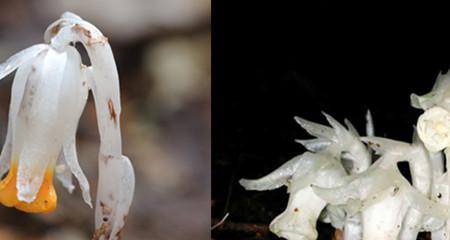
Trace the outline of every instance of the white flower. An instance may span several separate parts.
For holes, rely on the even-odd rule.
[[[238,182],[247,190],[256,190],[260,191],[276,189],[284,185],[288,186],[289,200],[285,211],[275,218],[270,225],[270,230],[280,237],[292,240],[316,239],[318,235],[316,228],[316,223],[322,211],[325,207],[327,203],[320,198],[312,191],[311,184],[323,187],[330,187],[337,186],[344,183],[342,180],[346,175],[345,171],[339,162],[330,155],[326,153],[314,153],[306,152],[290,160],[271,173],[259,179],[254,180],[242,179]]]
[[[91,200],[89,192],[89,184],[78,163],[75,140],[78,122],[86,103],[89,90],[93,92],[101,141],[99,155],[99,176],[96,207],[96,232],[93,238],[110,239],[118,239],[134,194],[134,171],[128,158],[122,155],[120,124],[120,106],[119,79],[111,49],[106,39],[97,28],[74,14],[66,12],[45,31],[45,39],[48,44],[38,44],[22,51],[11,57],[0,66],[0,79],[17,69],[12,88],[7,137],[0,158],[0,175],[9,170],[8,176],[0,182],[0,201],[3,205],[16,208],[28,212],[50,212],[56,208],[56,195],[52,182],[54,173],[70,191],[74,188],[71,182],[71,173],[76,177],[80,185],[85,202],[91,206]],[[87,50],[92,66],[86,67],[81,62],[80,54],[70,43],[81,42]]]
[[[450,113],[443,108],[435,106],[429,109],[424,112],[418,119],[417,128],[420,139],[423,141],[428,150],[435,152],[440,151],[450,145]]]

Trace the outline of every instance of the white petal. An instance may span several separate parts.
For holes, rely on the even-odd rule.
[[[86,203],[92,208],[92,203],[90,193],[90,188],[89,183],[80,166],[78,162],[78,158],[76,148],[76,133],[79,119],[85,107],[88,96],[88,92],[86,72],[85,73],[86,68],[82,67],[81,71],[80,86],[78,89],[73,89],[73,91],[77,91],[77,97],[75,99],[76,101],[72,103],[74,107],[72,110],[74,114],[72,118],[68,120],[68,127],[66,130],[68,133],[63,144],[63,153],[65,161],[69,168],[71,173],[75,176],[80,186],[82,193],[83,198]]]
[[[4,62],[5,63],[0,64],[0,79],[4,78],[6,76],[12,72],[22,64],[28,60],[34,57],[38,54],[49,47],[45,44],[38,44],[30,47],[19,52],[12,56]]]
[[[255,190],[259,191],[270,190],[275,189],[287,184],[289,179],[294,175],[301,163],[305,159],[304,155],[299,155],[290,160],[272,172],[265,176],[261,178],[254,180],[243,179],[239,180],[239,184],[243,186],[247,190]],[[308,165],[303,164],[306,168]]]
[[[326,117],[326,118],[329,123],[333,128],[338,139],[342,139],[344,135],[348,135],[347,129],[335,119],[330,115],[324,112],[321,113]]]
[[[296,142],[301,144],[308,150],[312,152],[316,152],[321,151],[325,149],[329,146],[330,146],[331,142],[332,141],[324,139],[316,138],[318,139],[313,139],[305,140],[297,139],[295,140]]]
[[[367,110],[366,117],[366,135],[370,137],[374,136],[374,127],[373,120],[370,110]]]
[[[66,163],[69,167],[70,168],[70,172],[76,177],[79,183],[84,201],[92,208],[92,205],[90,193],[90,188],[89,183],[80,166],[78,162],[78,158],[76,149],[75,136],[74,134],[73,136],[68,139],[64,144],[63,148],[64,156]]]
[[[81,77],[81,61],[78,53],[73,47],[68,47],[65,51],[60,53],[50,49],[37,56],[28,72],[28,78],[13,137],[13,155],[20,152],[19,161],[17,186],[19,200],[29,202],[33,201],[40,187],[45,172],[55,164],[64,141],[68,134],[68,130],[75,127],[79,117],[79,113],[73,110],[78,107],[78,100],[81,94],[78,90],[82,88]]]
[[[72,193],[75,187],[72,182],[72,174],[67,164],[66,163],[64,158],[64,154],[61,152],[59,157],[58,162],[55,168],[56,177],[60,180],[63,185],[69,192],[70,193]]]
[[[348,119],[344,119],[344,123],[345,123],[350,133],[351,133],[356,137],[360,137],[358,132],[354,126]]]
[[[12,157],[12,141],[13,129],[14,129],[18,112],[20,103],[21,103],[23,96],[24,89],[27,78],[27,71],[21,70],[19,70],[16,74],[13,82],[11,96],[9,115],[8,125],[6,139],[4,144],[2,150],[0,157],[0,176],[4,174],[8,171],[10,162]],[[13,71],[17,68],[24,64],[31,64],[30,61],[33,58],[38,54],[44,50],[48,48],[48,46],[43,44],[39,44],[28,48],[16,54],[11,57],[5,62],[0,65],[0,79],[7,75]],[[27,69],[29,68],[23,65],[23,69]]]
[[[335,133],[333,129],[329,127],[319,124],[309,121],[299,117],[295,117],[296,122],[311,135],[315,137],[328,139],[331,140],[336,140]]]

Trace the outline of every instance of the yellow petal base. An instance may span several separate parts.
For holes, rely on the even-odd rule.
[[[19,210],[30,213],[48,213],[56,209],[57,203],[57,196],[53,184],[53,170],[47,170],[45,175],[40,189],[34,201],[30,203],[19,201],[17,197],[16,178],[17,180],[17,163],[13,161],[10,168],[8,175],[0,182],[0,203],[8,207],[14,207]]]

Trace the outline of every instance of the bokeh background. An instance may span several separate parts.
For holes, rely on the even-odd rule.
[[[137,0],[117,1],[101,0],[97,1],[45,0],[40,1],[22,0],[2,0],[0,11],[0,62],[19,50],[43,41],[43,32],[48,24],[55,20],[65,11],[72,11],[97,26],[108,38],[113,49],[121,80],[123,151],[133,162],[136,173],[136,186],[135,197],[124,233],[124,239],[187,239],[207,239],[209,235],[210,215],[210,109],[210,0]],[[94,211],[84,204],[78,187],[71,196],[55,179],[58,196],[58,208],[54,213],[43,215],[29,215],[0,205],[0,240],[36,239],[49,240],[61,239],[72,240],[90,239],[94,229]],[[97,156],[99,143],[93,102],[91,97],[82,117],[77,138],[80,163],[91,184],[91,194],[95,198],[97,171]],[[0,134],[2,141],[6,133],[8,107],[12,76],[0,81]]]

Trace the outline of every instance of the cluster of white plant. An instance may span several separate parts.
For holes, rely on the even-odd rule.
[[[450,75],[439,75],[431,92],[423,96],[411,95],[411,105],[425,111],[419,118],[411,143],[374,136],[373,122],[369,111],[366,116],[366,136],[361,137],[349,121],[345,120],[345,127],[329,115],[324,114],[331,127],[308,121],[298,117],[294,118],[314,139],[298,140],[308,151],[290,160],[271,173],[257,180],[240,179],[240,184],[248,190],[272,190],[286,185],[289,198],[286,210],[274,219],[270,225],[270,230],[277,235],[290,240],[317,239],[316,223],[318,220],[327,223],[331,223],[334,228],[342,230],[344,239],[349,240],[363,240],[396,239],[409,240],[417,238],[418,233],[423,231],[430,232],[433,240],[450,239],[450,216],[449,199],[450,177],[444,169],[449,169],[449,162],[444,159],[450,159],[450,97]],[[405,161],[409,164],[412,185],[400,172],[396,163]]]

